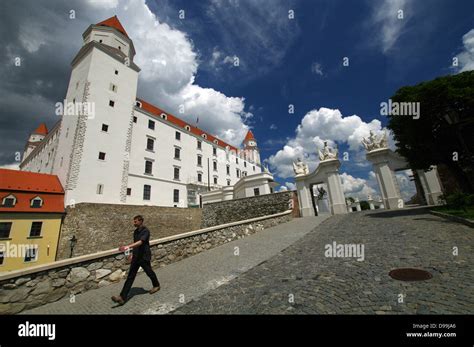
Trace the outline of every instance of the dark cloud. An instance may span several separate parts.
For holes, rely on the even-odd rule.
[[[77,1],[57,1],[43,0],[31,1],[22,0],[2,2],[2,8],[0,12],[0,44],[3,48],[0,53],[0,135],[2,142],[0,153],[0,166],[14,162],[16,152],[22,152],[26,141],[31,131],[35,129],[39,123],[45,122],[50,129],[58,119],[54,112],[54,104],[64,99],[70,75],[70,63],[82,44],[81,34],[90,23],[84,3]],[[76,19],[69,19],[70,10],[75,10]],[[15,57],[21,58],[21,66],[15,66]]]

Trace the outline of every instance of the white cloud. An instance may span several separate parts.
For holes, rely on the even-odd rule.
[[[354,159],[363,155],[361,142],[362,138],[368,136],[370,130],[374,131],[376,134],[381,132],[381,122],[375,119],[368,123],[363,121],[359,116],[355,115],[344,117],[338,109],[319,108],[308,112],[303,118],[296,130],[296,136],[288,140],[281,150],[269,157],[266,161],[271,166],[273,171],[280,177],[293,177],[294,174],[292,164],[299,157],[305,160],[309,164],[310,171],[314,170],[319,162],[317,154],[317,149],[321,149],[324,145],[324,141],[328,141],[328,146],[334,146],[336,142],[348,144],[349,150],[354,151]]]
[[[463,39],[464,50],[457,54],[458,62],[458,66],[453,68],[458,72],[462,72],[467,71],[474,70],[474,29],[471,29],[470,31],[463,35],[462,41]]]
[[[375,37],[377,43],[380,44],[383,53],[388,53],[395,45],[400,36],[404,33],[408,21],[412,14],[412,8],[413,10],[412,2],[405,0],[383,0],[381,1],[372,1],[371,3],[373,7],[372,14],[370,22],[371,26],[377,28],[378,33]],[[403,11],[403,19],[399,19],[399,10]]]
[[[275,124],[271,124],[269,128],[271,129],[269,130],[276,130],[277,128],[277,127]]]
[[[340,176],[342,183],[345,196],[348,197],[359,198],[359,200],[367,200],[369,194],[375,199],[378,198],[378,194],[376,190],[372,188],[367,180],[360,178],[356,178],[351,175],[343,172]]]
[[[313,62],[311,66],[311,72],[318,75],[323,76],[322,65],[320,63],[314,62]]]
[[[397,182],[398,182],[402,199],[405,201],[409,200],[416,192],[416,188],[415,183],[411,181],[409,176],[413,175],[412,171],[410,170],[404,170],[406,171],[401,171],[396,173]]]

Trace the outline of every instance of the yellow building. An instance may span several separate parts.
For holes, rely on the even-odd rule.
[[[57,176],[23,171],[0,169],[0,272],[12,271],[55,261],[62,221],[65,213],[64,206],[64,191]]]

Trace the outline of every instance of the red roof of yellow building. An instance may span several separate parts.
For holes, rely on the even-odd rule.
[[[0,169],[0,212],[34,212],[38,213],[45,212],[56,212],[60,213],[64,212],[64,191],[58,177],[53,175],[16,170]],[[7,207],[3,206],[3,198],[12,194],[16,199],[16,204],[12,207]],[[44,201],[40,208],[31,207],[31,200],[38,196]]]

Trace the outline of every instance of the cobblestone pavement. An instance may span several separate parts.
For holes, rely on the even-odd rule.
[[[401,314],[474,314],[474,229],[430,214],[423,208],[394,211],[370,211],[334,216],[276,256],[242,274],[228,283],[175,310],[175,314]],[[325,258],[325,245],[335,242],[339,244],[364,244],[365,260],[359,261],[355,258]],[[401,267],[415,267],[429,271],[434,277],[428,281],[404,282],[395,280],[388,276],[389,271]],[[458,256],[453,255],[454,247],[458,247]]]
[[[125,281],[76,295],[73,302],[68,298],[27,311],[22,314],[161,314],[166,313],[220,286],[277,254],[314,229],[330,216],[299,218],[264,230],[241,239],[233,241],[155,270],[161,283],[162,290],[152,295],[148,294],[147,289],[151,288],[151,282],[144,273],[139,273],[130,292],[132,298],[123,306],[118,306],[111,301],[110,296],[118,295]]]

